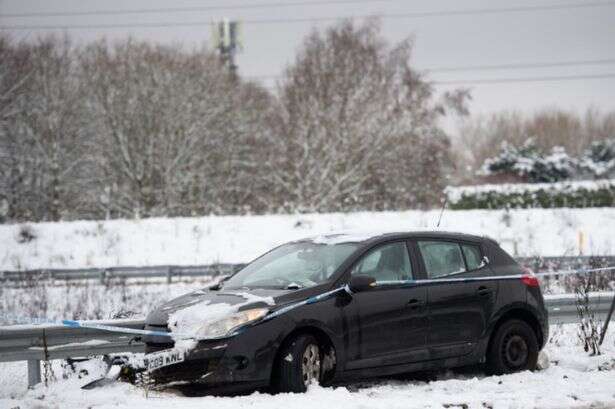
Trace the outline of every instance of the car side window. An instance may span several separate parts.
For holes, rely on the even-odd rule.
[[[465,257],[466,262],[468,270],[473,270],[478,269],[482,267],[482,260],[481,253],[479,247],[474,245],[462,244],[462,250]]]
[[[427,274],[429,278],[436,278],[452,274],[466,271],[465,265],[459,244],[451,242],[435,241],[419,241],[418,246],[424,262]]]
[[[396,281],[412,279],[412,269],[405,241],[383,245],[372,250],[359,261],[351,271],[351,275],[367,275],[373,277],[377,282],[388,281]]]

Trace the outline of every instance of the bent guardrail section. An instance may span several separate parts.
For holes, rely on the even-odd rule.
[[[144,345],[140,342],[136,341],[133,336],[125,334],[118,334],[90,328],[72,328],[59,325],[17,325],[0,327],[0,362],[27,361],[28,365],[28,383],[30,387],[41,381],[40,370],[40,362],[45,360],[92,356],[126,352],[144,352]],[[137,329],[143,328],[145,321],[138,319],[122,320],[92,321],[97,323]]]

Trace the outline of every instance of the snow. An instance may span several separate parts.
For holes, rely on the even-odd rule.
[[[217,263],[246,263],[272,248],[285,242],[355,230],[402,231],[434,229],[441,210],[423,211],[372,212],[287,215],[241,216],[211,216],[195,218],[157,218],[137,220],[87,221],[29,224],[36,238],[26,243],[19,243],[17,239],[21,225],[0,225],[0,271],[45,268],[76,268],[122,266],[185,265],[205,265]],[[556,256],[584,254],[615,254],[615,208],[563,209],[480,210],[444,211],[440,230],[458,231],[488,236],[500,241],[505,249],[520,256]],[[578,236],[581,231],[585,236],[585,248],[579,248]]]
[[[445,190],[449,203],[457,203],[465,196],[485,195],[490,193],[509,194],[516,194],[531,193],[541,191],[556,193],[560,193],[580,191],[594,191],[604,189],[615,189],[615,179],[602,179],[604,180],[580,181],[567,181],[551,183],[527,183],[491,184],[458,186],[448,186]]]
[[[245,292],[235,292],[225,291],[221,293],[221,295],[228,294],[236,295],[241,297],[245,299],[246,301],[240,305],[246,305],[251,304],[262,303],[273,306],[275,303],[274,298],[270,296],[266,297],[260,296],[253,294]]]
[[[168,323],[174,339],[178,340],[195,339],[199,339],[199,331],[207,324],[211,324],[222,319],[230,317],[234,313],[238,312],[241,307],[252,304],[263,303],[270,305],[274,305],[274,301],[272,297],[261,297],[256,295],[240,292],[223,292],[218,295],[234,295],[243,299],[243,302],[236,304],[219,303],[211,304],[209,300],[202,301],[179,310],[169,315]]]
[[[570,408],[611,408],[615,406],[615,342],[614,331],[610,331],[603,345],[603,355],[589,357],[576,339],[576,325],[561,325],[551,327],[551,337],[546,349],[550,364],[548,368],[534,373],[526,372],[502,376],[487,376],[477,368],[439,372],[432,375],[418,375],[359,382],[324,388],[313,385],[306,394],[280,394],[275,396],[259,393],[236,397],[185,397],[177,391],[149,391],[127,384],[120,383],[88,391],[79,389],[82,385],[103,374],[102,367],[96,360],[78,364],[77,373],[73,373],[55,363],[54,368],[58,380],[50,383],[47,388],[41,385],[30,391],[25,390],[25,371],[14,364],[0,367],[0,407],[26,409],[59,408],[66,409],[97,408],[164,409],[168,408],[185,409],[212,407],[219,409],[276,409],[312,409],[315,405],[339,409],[368,408],[372,409],[455,408],[488,408],[504,409],[529,408],[559,409]],[[76,375],[83,368],[88,368],[88,375]]]
[[[326,388],[313,387],[304,395],[286,394],[274,396],[259,393],[233,398],[208,397],[188,398],[171,391],[145,393],[142,389],[126,384],[119,384],[92,391],[82,391],[79,387],[103,374],[104,366],[99,359],[77,364],[76,374],[61,366],[61,361],[52,362],[56,377],[46,389],[42,384],[30,392],[26,390],[26,362],[0,363],[0,408],[161,408],[282,408],[311,409],[315,404],[343,409],[358,408],[440,408],[466,404],[471,408],[525,408],[614,407],[615,401],[615,346],[613,330],[607,335],[602,356],[590,357],[583,351],[576,337],[574,324],[551,328],[552,339],[546,348],[551,362],[548,368],[539,372],[490,377],[477,370],[449,371],[438,373],[435,381],[421,378],[385,379]],[[264,216],[184,218],[29,224],[37,238],[27,243],[17,243],[20,225],[0,225],[0,270],[39,268],[73,268],[133,265],[245,263],[278,244],[308,237],[330,245],[340,240],[361,240],[382,232],[431,229],[437,222],[440,210],[428,211],[373,212]],[[542,255],[615,254],[615,209],[546,209],[445,211],[440,230],[459,231],[493,237],[509,251],[520,256]],[[57,286],[52,283],[42,283],[32,288],[0,287],[0,310],[26,317],[36,316],[48,318],[105,319],[117,316],[141,316],[164,301],[212,283],[205,278],[186,282],[141,285],[121,282],[105,285],[86,283]],[[191,326],[190,308],[207,310],[211,320],[236,311],[238,306],[200,303],[188,308],[181,325]],[[256,299],[237,292],[247,303],[273,303],[271,299]],[[86,368],[88,373],[79,376],[80,368]],[[337,232],[344,232],[343,236],[331,236]],[[586,240],[577,240],[581,232]],[[378,232],[365,232],[366,227]],[[599,294],[608,298],[612,293]]]
[[[310,239],[313,243],[318,244],[332,245],[344,243],[353,243],[365,241],[370,239],[393,231],[375,231],[371,232],[355,231],[349,232],[340,232],[333,234],[321,235]]]
[[[214,322],[227,317],[237,311],[236,306],[225,303],[210,304],[209,299],[190,306],[173,313],[169,317],[169,326],[175,339],[197,338],[197,334],[204,324]]]

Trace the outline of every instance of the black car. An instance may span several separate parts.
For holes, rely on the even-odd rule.
[[[208,390],[263,389],[302,392],[311,381],[323,384],[354,379],[484,363],[490,372],[498,374],[535,369],[538,355],[548,336],[548,318],[537,278],[523,269],[492,239],[465,234],[438,232],[408,232],[364,235],[336,234],[288,243],[273,249],[218,285],[191,293],[168,302],[149,314],[145,329],[160,332],[176,331],[181,312],[200,305],[191,337],[196,339],[187,349],[184,342],[160,335],[146,335],[146,356],[151,376],[159,382],[186,382],[207,385]]]

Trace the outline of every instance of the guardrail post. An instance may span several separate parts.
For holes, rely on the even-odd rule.
[[[40,360],[27,360],[28,376],[28,387],[33,388],[37,384],[41,382],[40,364]]]
[[[614,296],[608,313],[600,336],[599,345],[602,345],[603,342],[612,316],[615,309],[615,296]]]
[[[167,270],[166,274],[167,284],[171,284],[172,280],[172,276],[173,272],[172,267],[168,267]]]

